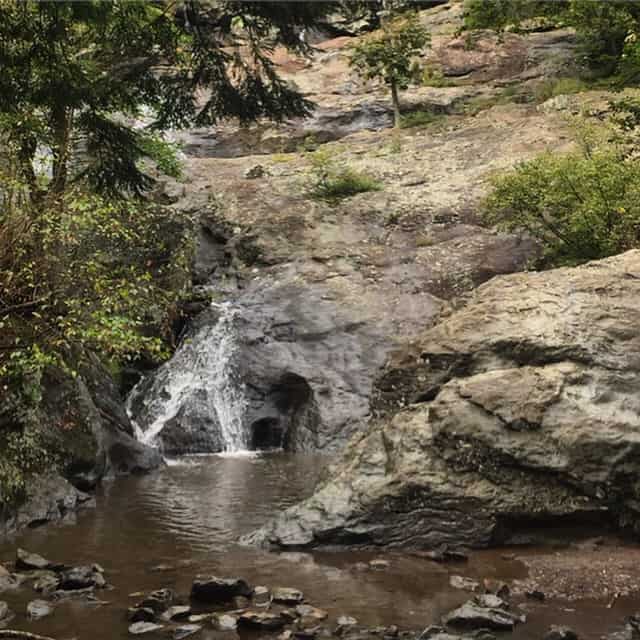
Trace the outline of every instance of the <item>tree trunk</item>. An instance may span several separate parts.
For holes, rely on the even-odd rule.
[[[63,105],[56,105],[53,110],[52,115],[52,127],[54,134],[55,145],[52,150],[53,156],[53,162],[52,181],[49,187],[49,193],[59,194],[63,192],[66,186],[67,181],[71,125],[71,115],[70,110]]]
[[[391,81],[391,93],[393,106],[394,116],[394,128],[400,128],[401,124],[401,119],[400,104],[399,100],[397,83],[395,81]]]

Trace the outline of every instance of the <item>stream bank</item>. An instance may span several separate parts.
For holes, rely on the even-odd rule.
[[[281,510],[310,494],[325,460],[300,454],[263,454],[254,456],[228,457],[214,456],[188,458],[148,476],[133,476],[104,484],[96,497],[98,508],[81,512],[65,524],[29,530],[0,544],[0,564],[12,570],[17,546],[70,566],[100,564],[110,588],[94,591],[102,606],[83,597],[53,601],[26,582],[20,589],[2,590],[0,597],[17,615],[8,626],[61,639],[72,637],[110,640],[130,638],[126,611],[144,598],[142,594],[169,587],[188,603],[192,582],[198,574],[244,578],[249,584],[300,589],[310,604],[327,612],[328,618],[319,625],[334,630],[341,615],[356,617],[360,629],[396,626],[415,637],[431,624],[440,624],[441,618],[479,593],[451,586],[455,576],[466,578],[466,588],[483,590],[508,583],[512,608],[528,617],[509,637],[540,640],[552,625],[569,625],[584,639],[594,640],[622,626],[623,619],[640,609],[634,578],[638,552],[613,538],[586,541],[582,547],[517,548],[475,552],[465,562],[439,563],[428,558],[398,552],[294,553],[274,554],[236,546],[238,536],[262,523],[274,510]],[[36,598],[52,601],[54,614],[38,620],[28,620],[25,606]],[[236,632],[218,632],[208,620],[197,638],[237,639]],[[545,591],[545,601],[527,598],[525,591]],[[562,557],[566,559],[561,577],[552,570]],[[166,637],[170,624],[159,634],[149,638]],[[579,584],[592,586],[588,592],[581,590]],[[602,588],[619,591],[619,598]],[[573,576],[573,584],[560,580]]]

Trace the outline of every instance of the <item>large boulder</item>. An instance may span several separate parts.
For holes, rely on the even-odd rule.
[[[71,515],[82,506],[93,506],[94,502],[91,496],[77,489],[65,479],[58,475],[51,473],[32,478],[27,487],[24,501],[14,509],[8,510],[0,516],[0,537],[11,534],[21,529],[28,527],[32,528],[50,522],[61,520]]]
[[[376,407],[380,417],[375,427],[352,442],[347,453],[311,498],[289,509],[245,541],[283,547],[342,545],[434,548],[441,545],[478,547],[533,539],[534,534],[557,524],[639,526],[640,406],[640,251],[634,251],[579,267],[499,277],[480,287],[467,305],[422,335],[394,357],[378,385]]]

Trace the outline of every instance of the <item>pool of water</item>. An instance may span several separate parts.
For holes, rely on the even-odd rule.
[[[326,609],[333,618],[348,613],[365,625],[396,624],[405,629],[419,629],[438,621],[441,615],[469,598],[471,594],[449,587],[449,574],[461,574],[474,578],[518,579],[526,577],[526,566],[519,558],[501,551],[477,552],[463,565],[443,565],[409,555],[384,554],[390,565],[384,570],[362,570],[362,563],[384,555],[358,552],[322,553],[271,553],[237,546],[237,538],[257,527],[274,514],[310,494],[328,459],[321,457],[277,453],[249,456],[209,456],[184,459],[148,476],[123,478],[105,484],[97,496],[97,508],[78,513],[73,522],[31,530],[0,544],[0,562],[12,562],[17,545],[53,560],[73,565],[99,563],[105,568],[107,580],[114,587],[97,595],[109,603],[99,606],[77,601],[59,603],[52,617],[29,623],[24,614],[26,603],[37,596],[29,588],[0,595],[18,614],[10,626],[60,639],[114,640],[128,637],[125,610],[139,598],[130,594],[168,586],[186,596],[196,573],[243,577],[253,585],[294,587],[302,590],[310,604]],[[551,623],[570,623],[587,638],[597,638],[640,606],[640,599],[621,599],[610,609],[605,602],[522,602],[530,620],[513,635],[519,638],[539,638]],[[206,631],[196,637],[210,638],[214,632]]]

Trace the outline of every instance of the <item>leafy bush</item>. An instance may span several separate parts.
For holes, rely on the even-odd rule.
[[[333,202],[364,192],[382,190],[382,185],[373,177],[350,168],[333,160],[330,151],[323,149],[310,154],[312,186],[310,190],[311,196],[317,199]]]
[[[145,157],[153,161],[159,171],[167,175],[176,179],[181,179],[183,176],[183,165],[179,157],[180,147],[178,144],[169,142],[157,135],[147,135],[140,138],[140,145]]]
[[[510,27],[518,29],[527,21],[540,18],[552,24],[564,23],[574,27],[578,35],[579,51],[582,60],[594,71],[602,75],[620,74],[623,80],[636,80],[640,71],[640,50],[637,43],[637,37],[640,32],[640,3],[627,0],[596,1],[592,0],[560,0],[553,2],[534,0],[466,0],[465,10],[465,28],[470,29],[490,28],[500,30]]]
[[[429,125],[436,121],[439,116],[431,111],[422,111],[417,111],[411,112],[402,116],[401,123],[401,128],[410,128],[421,127]]]
[[[188,279],[191,248],[168,210],[136,200],[111,200],[71,190],[53,202],[33,204],[21,197],[23,192],[18,182],[6,180],[0,193],[4,206],[0,212],[0,409],[0,502],[18,499],[26,477],[53,462],[36,436],[42,389],[41,380],[46,370],[58,368],[73,378],[91,352],[97,353],[115,368],[127,361],[142,357],[149,361],[159,361],[169,354],[172,321],[180,293]]]
[[[491,29],[502,30],[510,26],[519,28],[523,21],[541,17],[552,20],[563,14],[569,4],[564,0],[558,0],[551,2],[544,0],[466,0],[465,6],[464,25],[466,29]]]
[[[548,266],[578,264],[588,260],[609,256],[640,245],[640,163],[626,158],[620,149],[611,146],[595,150],[585,146],[581,151],[559,156],[547,154],[518,166],[514,171],[495,177],[492,181],[492,190],[485,203],[485,220],[507,231],[525,231],[539,240],[544,250],[544,264]]]
[[[424,48],[430,44],[430,35],[420,22],[416,13],[410,12],[385,21],[381,30],[362,39],[354,48],[350,63],[362,78],[370,80],[376,79],[385,83],[390,88],[394,112],[394,125],[400,127],[400,104],[398,91],[407,87],[409,83],[420,75],[420,66],[416,59]]]
[[[557,96],[579,93],[590,89],[590,85],[579,78],[565,77],[560,78],[549,78],[544,80],[537,85],[534,91],[534,95],[536,102],[543,102]]]

